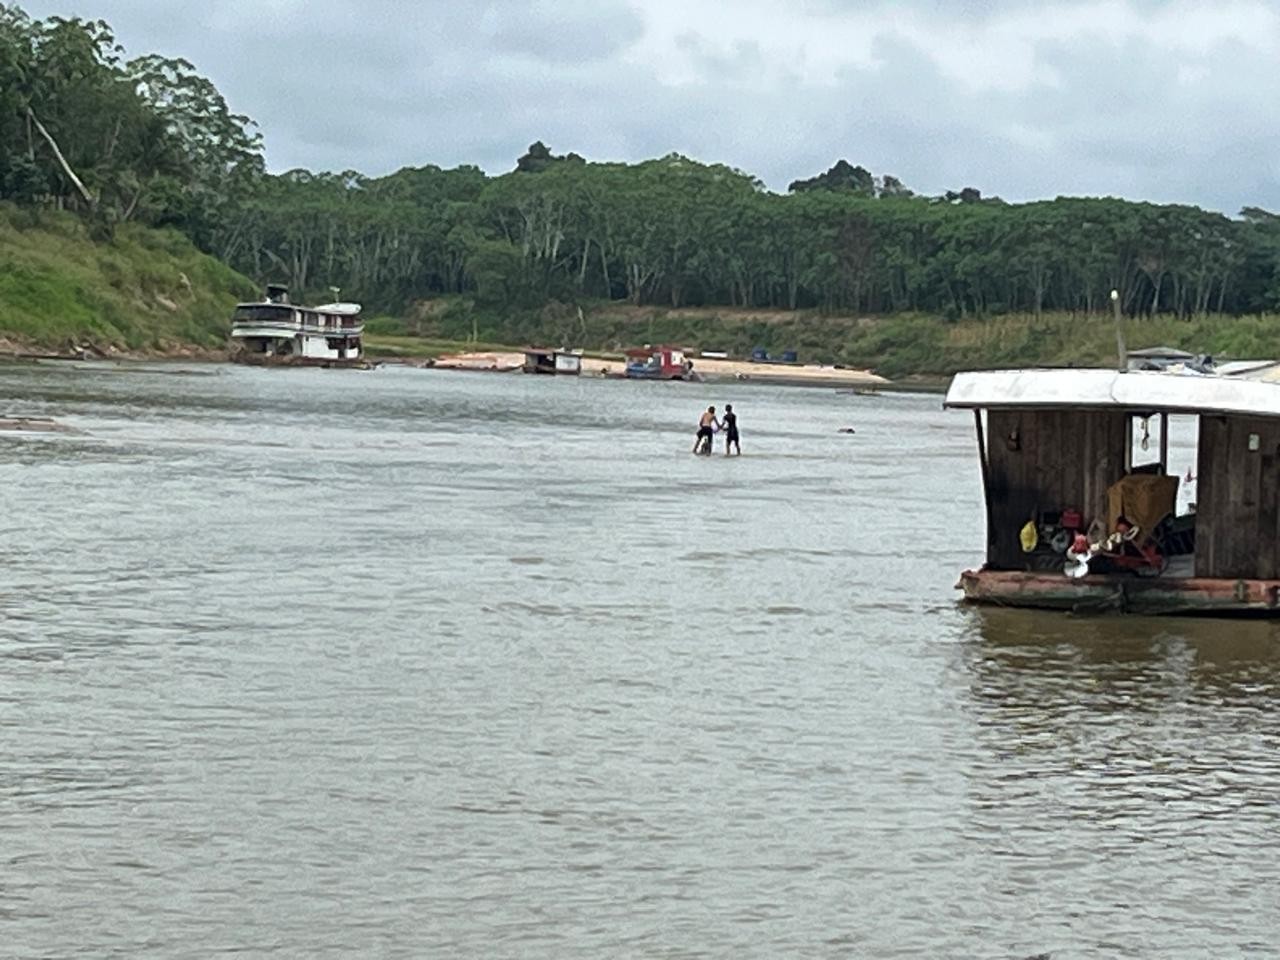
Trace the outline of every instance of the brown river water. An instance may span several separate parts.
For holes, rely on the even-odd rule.
[[[1090,618],[964,608],[956,603],[956,573],[979,560],[984,524],[970,417],[942,411],[939,396],[843,396],[830,390],[617,382],[419,371],[270,371],[217,366],[110,371],[0,366],[0,413],[56,416],[85,435],[0,435],[0,954],[17,957],[357,956],[526,958],[693,957],[1185,958],[1275,956],[1280,928],[1280,628],[1266,623]],[[728,401],[740,413],[742,458],[689,456],[698,411]]]

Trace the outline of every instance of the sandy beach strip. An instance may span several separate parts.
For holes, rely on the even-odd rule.
[[[822,365],[778,364],[726,359],[693,358],[694,373],[708,381],[744,381],[765,383],[860,387],[871,387],[890,383],[887,379],[869,371]],[[523,353],[487,351],[447,355],[436,359],[433,366],[440,369],[512,372],[523,368]],[[582,374],[588,376],[622,376],[625,369],[625,360],[583,356]]]

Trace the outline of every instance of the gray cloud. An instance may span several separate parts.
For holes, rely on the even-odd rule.
[[[676,151],[749,170],[777,190],[844,157],[930,193],[971,184],[1013,200],[1090,193],[1198,203],[1233,213],[1246,203],[1280,208],[1280,133],[1268,121],[1280,84],[1273,65],[1280,50],[1280,19],[1261,1],[1231,0],[1211,10],[1185,0],[1096,0],[1045,5],[1023,0],[904,0],[876,5],[842,0],[810,0],[786,11],[763,0],[633,0],[492,0],[478,3],[438,0],[213,0],[176,16],[169,0],[26,0],[27,12],[105,18],[132,54],[153,51],[187,57],[218,84],[232,105],[261,123],[272,168],[360,169],[377,175],[405,165],[475,163],[492,172],[504,172],[534,139],[596,159],[636,160]]]
[[[630,7],[592,2],[574,3],[545,1],[527,6],[511,4],[509,9],[489,15],[499,22],[489,35],[497,52],[528,56],[554,66],[566,66],[602,60],[619,53],[641,36],[645,27],[641,19]]]

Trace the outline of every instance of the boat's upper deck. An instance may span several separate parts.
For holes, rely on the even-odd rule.
[[[238,304],[232,317],[233,325],[231,333],[232,337],[259,336],[288,336],[303,333],[331,336],[356,336],[361,334],[364,327],[358,304],[330,304],[319,307],[305,307],[286,303],[258,302]]]

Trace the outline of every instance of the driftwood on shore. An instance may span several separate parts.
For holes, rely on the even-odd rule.
[[[63,346],[46,348],[10,340],[0,334],[0,362],[79,362],[107,367],[124,362],[181,361],[204,362],[211,361],[218,362],[227,360],[227,350],[172,342],[160,347],[135,350],[122,349],[112,345],[101,346],[87,341],[80,343],[69,339]]]
[[[7,415],[0,415],[0,432],[84,434],[80,430],[46,417],[35,417]]]

